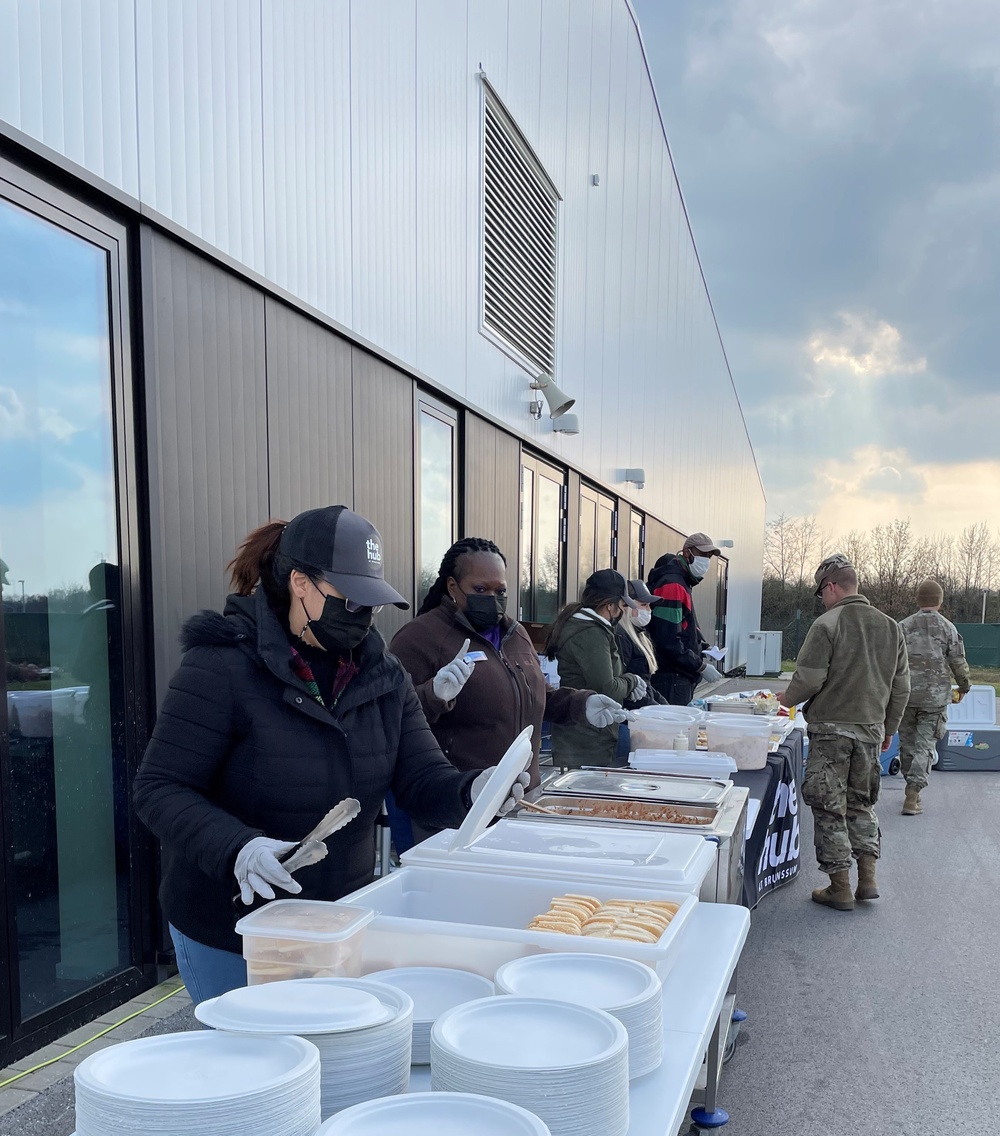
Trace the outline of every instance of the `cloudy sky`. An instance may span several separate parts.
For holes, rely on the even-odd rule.
[[[769,515],[815,513],[832,536],[907,515],[921,532],[956,531],[977,520],[1000,526],[1000,12],[993,0],[635,0],[683,193],[768,494]]]

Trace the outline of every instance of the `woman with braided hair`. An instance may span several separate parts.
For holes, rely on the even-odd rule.
[[[472,537],[458,541],[445,554],[437,577],[414,620],[397,633],[390,648],[409,673],[428,722],[445,755],[457,768],[467,771],[484,769],[496,764],[516,736],[528,725],[533,725],[533,757],[529,769],[531,786],[539,784],[538,751],[543,716],[551,721],[588,723],[597,730],[625,718],[615,700],[585,690],[547,689],[534,646],[524,628],[507,613],[506,560],[497,546],[487,539]]]

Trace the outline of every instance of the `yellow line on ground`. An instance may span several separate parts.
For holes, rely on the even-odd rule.
[[[60,1061],[106,1035],[127,1022],[133,1020],[153,1007],[161,1004],[185,988],[179,985],[167,994],[145,1006],[141,1009],[112,1024],[85,1041],[67,1050],[63,1053],[26,1070],[20,1072],[15,1076],[0,1082],[0,1090],[31,1074],[36,1072]]]

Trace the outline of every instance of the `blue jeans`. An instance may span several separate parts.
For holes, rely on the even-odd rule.
[[[247,985],[247,971],[245,961],[241,955],[205,945],[185,935],[172,925],[168,927],[174,945],[179,973],[194,1004]]]

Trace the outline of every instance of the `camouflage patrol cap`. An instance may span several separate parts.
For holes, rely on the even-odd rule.
[[[844,554],[836,553],[824,559],[814,574],[816,589],[815,594],[818,598],[832,575],[844,569],[853,569],[853,565]]]

